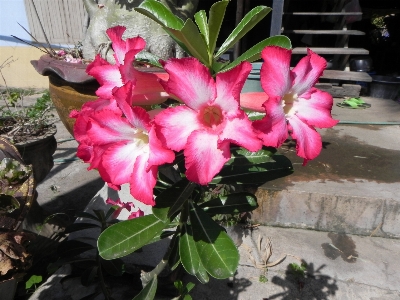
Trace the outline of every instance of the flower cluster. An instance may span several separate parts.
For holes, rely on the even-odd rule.
[[[206,186],[231,158],[231,144],[239,146],[253,152],[261,149],[263,145],[278,147],[291,135],[297,142],[297,154],[304,159],[304,163],[316,157],[321,152],[322,140],[315,127],[325,128],[334,126],[337,122],[331,118],[332,96],[313,87],[326,66],[325,60],[310,50],[294,69],[290,69],[291,50],[269,45],[262,51],[263,65],[261,71],[261,82],[264,93],[254,93],[240,94],[245,81],[251,70],[251,63],[244,61],[229,70],[212,75],[207,67],[194,57],[175,59],[160,62],[166,73],[151,73],[139,71],[134,66],[135,55],[145,48],[145,41],[139,37],[123,40],[124,27],[118,26],[107,30],[114,52],[115,63],[111,64],[99,56],[87,67],[87,72],[98,80],[101,85],[97,92],[98,100],[84,104],[80,112],[75,111],[70,115],[76,119],[74,134],[79,143],[78,156],[98,170],[103,179],[113,188],[119,189],[122,184],[129,183],[132,196],[146,204],[154,205],[153,190],[157,179],[158,167],[173,162],[176,152],[183,151],[187,180]],[[150,105],[164,102],[168,97],[178,99],[182,104],[148,112],[138,105]],[[251,121],[241,107],[265,113],[261,120]]]

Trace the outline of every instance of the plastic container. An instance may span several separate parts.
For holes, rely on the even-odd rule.
[[[386,99],[396,100],[398,94],[400,90],[400,79],[395,77],[387,76],[376,75],[372,75],[372,82],[370,83],[370,87],[369,96],[372,97]]]
[[[252,63],[252,69],[245,83],[241,92],[241,93],[254,92],[262,92],[263,90],[260,83],[260,71],[262,63],[263,62],[254,62],[256,63]]]

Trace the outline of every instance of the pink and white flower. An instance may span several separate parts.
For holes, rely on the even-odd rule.
[[[112,109],[106,107],[99,110],[94,110],[81,118],[87,118],[81,122],[87,127],[78,129],[84,131],[87,138],[84,142],[92,148],[91,160],[89,162],[92,168],[97,168],[102,178],[112,187],[118,189],[123,183],[130,183],[130,192],[133,197],[142,202],[149,205],[154,205],[153,190],[156,182],[158,167],[163,164],[172,162],[174,158],[174,152],[164,147],[156,136],[153,124],[148,113],[142,107],[131,107],[126,99],[130,97],[132,86],[130,82],[124,86],[114,90],[113,95],[120,108]],[[78,151],[78,157],[82,157]]]
[[[329,93],[316,89],[314,86],[326,67],[326,60],[308,49],[308,55],[300,60],[296,67],[290,70],[291,50],[275,46],[267,46],[262,53],[263,63],[260,74],[262,87],[265,93],[241,94],[241,106],[258,111],[264,111],[267,115],[261,120],[255,121],[253,126],[259,133],[259,137],[263,140],[263,144],[267,146],[279,147],[288,138],[289,134],[297,141],[296,147],[297,155],[305,159],[303,165],[318,156],[322,148],[322,142],[320,134],[314,128],[328,128],[337,124],[337,120],[332,119],[331,114],[333,99]]]
[[[230,144],[234,143],[251,151],[258,151],[262,145],[252,128],[251,123],[247,116],[239,107],[239,95],[245,80],[251,69],[251,65],[247,62],[242,63],[230,71],[217,74],[215,81],[211,76],[207,68],[194,58],[185,58],[181,59],[171,59],[162,63],[169,76],[169,81],[161,82],[167,92],[177,97],[186,104],[164,110],[155,117],[156,128],[161,140],[169,148],[175,151],[184,151],[187,178],[192,181],[204,185],[209,183],[231,157]]]
[[[141,72],[134,68],[133,64],[135,60],[135,56],[144,49],[146,44],[143,38],[139,37],[129,38],[123,41],[122,36],[126,28],[122,26],[117,26],[107,30],[107,34],[112,42],[112,47],[114,51],[115,64],[111,64],[104,59],[97,55],[92,63],[88,65],[86,72],[93,77],[100,83],[100,88],[96,91],[96,95],[101,98],[107,99],[112,97],[112,90],[116,87],[121,87],[125,84],[130,81],[136,86],[133,90],[129,102],[135,105],[150,105],[164,102],[169,96],[162,87],[157,79],[167,79],[168,75],[163,72]]]

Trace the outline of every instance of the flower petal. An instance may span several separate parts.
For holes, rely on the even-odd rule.
[[[154,127],[152,127],[149,132],[149,142],[150,152],[149,156],[148,165],[149,167],[155,165],[161,165],[167,163],[172,163],[175,157],[175,155],[173,151],[166,149],[159,139],[158,138]]]
[[[186,171],[186,175],[189,180],[204,185],[208,184],[230,158],[230,148],[229,150],[230,142],[225,142],[219,143],[218,136],[208,131],[199,130],[194,132],[189,136],[187,145],[184,151]]]
[[[188,138],[191,133],[196,130],[202,128],[202,124],[197,120],[197,112],[183,105],[172,108],[168,108],[160,113],[155,117],[156,129],[157,133],[159,133],[159,137],[164,144],[169,148],[175,151],[180,151],[185,147]]]
[[[304,93],[313,87],[319,78],[322,74],[327,65],[326,60],[309,49],[308,50],[308,55],[300,60],[296,67],[291,70],[294,75],[294,80],[292,89],[294,93],[300,95]]]
[[[291,53],[292,51],[287,49],[276,46],[266,46],[262,52],[262,57],[264,61],[260,71],[260,75],[261,85],[265,92],[269,96],[284,96],[288,91],[289,93],[292,83],[292,79],[290,73],[290,67]]]
[[[303,166],[308,162],[306,161],[316,158],[319,154],[322,148],[322,140],[320,134],[311,126],[305,123],[301,120],[295,115],[289,118],[289,128],[292,132],[291,135],[296,141],[296,151],[298,156],[304,158]]]
[[[259,136],[262,140],[265,146],[279,147],[288,137],[288,132],[285,115],[281,104],[280,97],[270,97],[266,103],[264,104],[266,115],[262,120],[258,120],[253,122],[253,127],[259,132]]]
[[[122,26],[116,26],[106,30],[106,33],[112,42],[112,46],[115,53],[114,56],[118,65],[123,63],[126,51],[125,41],[123,39],[122,41],[122,36],[126,29],[126,27]]]
[[[216,76],[216,82],[217,96],[215,100],[215,104],[218,104],[227,115],[228,117],[236,114],[239,106],[240,93],[243,87],[245,81],[252,68],[251,64],[245,61],[240,64],[234,68],[226,72],[218,73]]]
[[[117,66],[109,64],[91,68],[89,74],[95,78],[99,82],[100,86],[96,92],[96,95],[101,98],[108,99],[112,97],[112,91],[114,87],[119,87],[123,85],[123,81],[122,81],[120,72]]]
[[[262,143],[253,129],[252,123],[244,112],[241,110],[239,116],[230,120],[228,119],[221,135],[220,136],[220,140],[227,140],[235,144],[243,147],[250,151],[257,151],[261,149]]]
[[[293,108],[296,112],[296,114],[301,120],[309,125],[314,126],[321,128],[327,128],[335,126],[338,122],[338,120],[334,120],[331,116],[331,110],[333,103],[333,98],[329,93],[312,88],[307,96],[310,98],[305,98],[299,97],[298,102],[295,102]]]
[[[216,91],[214,79],[211,76],[207,68],[196,59],[192,57],[187,58],[175,59],[174,58],[162,63],[169,76],[169,80],[166,82],[161,82],[164,88],[167,92],[176,96],[191,108],[197,110],[202,106],[207,103],[214,100],[216,96]]]
[[[110,178],[110,181],[112,184],[119,185],[130,182],[133,170],[137,157],[143,153],[143,149],[139,148],[136,143],[117,142],[112,144],[112,146],[108,147],[103,155],[102,160],[102,164],[104,168],[107,172]]]
[[[155,204],[153,193],[153,189],[156,183],[158,167],[154,166],[146,170],[147,166],[148,156],[147,153],[137,157],[133,169],[130,182],[130,192],[133,197],[138,200],[148,205],[154,206]]]

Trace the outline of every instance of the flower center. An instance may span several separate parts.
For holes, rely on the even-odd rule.
[[[134,135],[134,142],[138,148],[142,148],[147,146],[149,143],[149,137],[147,133],[147,132],[141,130],[137,130],[137,131]]]
[[[223,117],[223,116],[222,112],[220,108],[216,106],[208,106],[204,108],[202,114],[202,119],[204,123],[210,127],[216,126],[222,123]]]
[[[294,113],[293,106],[293,104],[296,100],[297,102],[298,95],[293,93],[289,93],[284,95],[282,103],[283,108],[286,115],[290,115]]]

